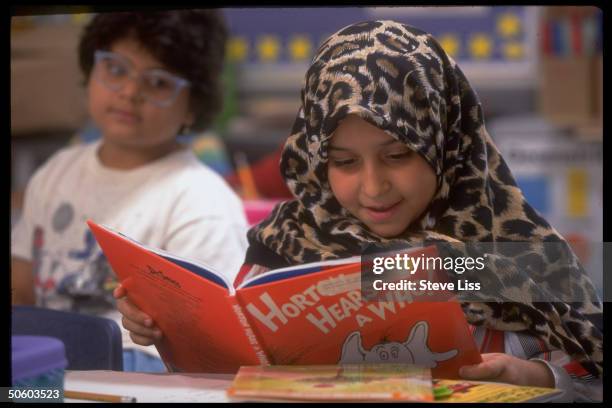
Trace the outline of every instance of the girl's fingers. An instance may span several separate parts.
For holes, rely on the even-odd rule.
[[[501,358],[504,358],[506,355],[502,353],[484,353],[480,355],[482,356],[483,362],[494,360]]]
[[[475,380],[492,379],[499,377],[502,373],[504,369],[503,363],[499,360],[492,359],[476,365],[466,366],[460,367],[459,374],[462,378],[467,379]]]
[[[122,324],[124,328],[128,330],[132,334],[148,338],[155,340],[160,339],[162,336],[161,331],[157,328],[152,328],[146,327],[142,325],[137,322],[130,320],[124,316],[122,319]]]
[[[127,294],[127,292],[125,288],[121,285],[120,285],[114,289],[113,292],[113,297],[116,299],[120,299],[126,296]]]
[[[138,335],[132,332],[130,332],[130,337],[134,343],[139,345],[146,346],[150,346],[154,344],[154,342],[152,338],[150,338]]]
[[[120,284],[113,292],[114,299],[117,299],[117,308],[122,315],[122,326],[130,332],[130,337],[135,344],[146,346],[153,345],[156,341],[162,337],[161,331],[154,326],[152,319],[127,299],[127,290]]]
[[[147,327],[153,327],[153,321],[148,315],[143,312],[126,298],[122,298],[117,301],[117,307],[121,314],[128,319],[135,322]]]

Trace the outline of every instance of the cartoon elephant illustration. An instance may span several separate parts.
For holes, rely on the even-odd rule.
[[[414,325],[406,341],[402,343],[398,342],[385,342],[374,345],[369,351],[363,348],[362,343],[361,335],[359,331],[352,332],[346,339],[343,345],[339,364],[374,363],[409,363],[428,368],[432,368],[436,367],[438,362],[448,360],[456,356],[458,352],[457,348],[442,353],[432,352],[427,345],[428,335],[428,323],[425,321],[420,321]]]

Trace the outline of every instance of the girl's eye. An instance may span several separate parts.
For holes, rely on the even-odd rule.
[[[356,159],[351,158],[341,159],[335,159],[333,158],[330,160],[333,166],[338,167],[344,167],[349,166],[356,163]]]
[[[387,154],[386,157],[391,160],[396,161],[403,160],[409,158],[413,155],[413,151],[409,150],[406,150],[408,151]]]

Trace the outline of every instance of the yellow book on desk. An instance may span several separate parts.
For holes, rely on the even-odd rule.
[[[434,388],[445,388],[452,392],[449,396],[441,398],[436,398],[436,402],[461,403],[493,402],[498,403],[525,402],[544,402],[551,401],[558,397],[563,391],[558,389],[550,388],[523,386],[501,383],[459,380],[433,379]]]
[[[355,364],[351,365],[280,366],[249,366],[241,367],[228,391],[228,396],[234,400],[251,401],[391,401],[429,402],[433,401],[432,383],[430,370],[412,365],[380,364]]]

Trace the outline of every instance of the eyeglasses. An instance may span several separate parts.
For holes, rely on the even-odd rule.
[[[190,85],[189,81],[160,69],[150,69],[138,73],[127,58],[113,52],[97,50],[94,54],[95,62],[93,77],[99,82],[110,90],[116,92],[120,91],[127,83],[131,79],[137,80],[140,87],[141,95],[149,102],[160,107],[168,107],[173,104],[180,91],[185,87]]]

